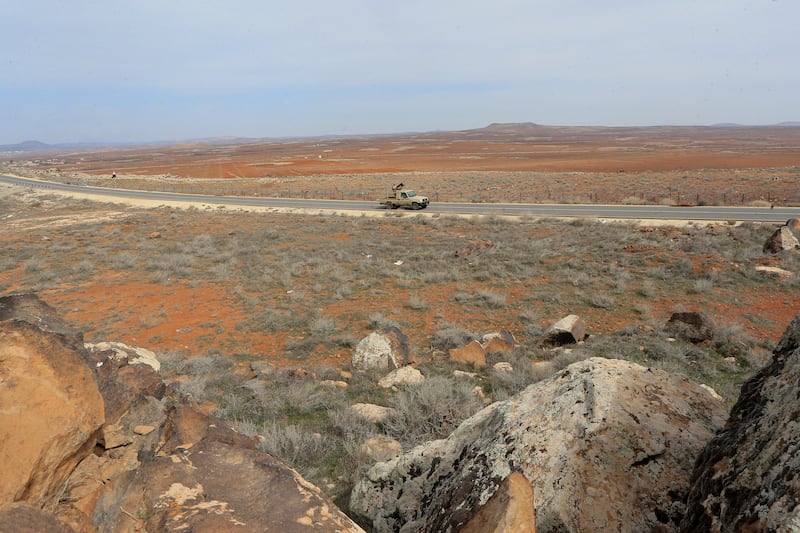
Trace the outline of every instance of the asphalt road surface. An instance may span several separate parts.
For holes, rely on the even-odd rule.
[[[791,218],[800,218],[800,208],[795,207],[695,206],[618,205],[570,204],[460,203],[437,202],[420,212],[446,214],[491,215],[609,219],[688,221],[731,221],[784,222]],[[88,195],[119,202],[143,200],[160,202],[166,205],[173,203],[188,202],[217,206],[279,208],[326,211],[386,211],[376,202],[367,201],[221,196],[104,188],[44,181],[18,177],[0,175],[0,183],[45,190],[56,193]]]

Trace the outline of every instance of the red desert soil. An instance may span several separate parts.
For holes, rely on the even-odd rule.
[[[800,127],[685,127],[617,128],[553,127],[514,123],[467,131],[359,137],[281,140],[239,140],[87,151],[38,157],[34,174],[45,175],[110,177],[151,176],[155,178],[263,180],[265,193],[301,194],[330,187],[367,197],[400,179],[432,197],[441,200],[557,198],[554,190],[569,191],[572,197],[617,200],[638,189],[642,197],[697,199],[713,194],[800,205]],[[85,286],[47,290],[43,297],[75,323],[85,325],[88,340],[117,340],[154,349],[182,351],[191,345],[194,353],[215,349],[227,354],[247,353],[275,357],[290,340],[283,334],[250,334],[235,327],[248,317],[225,287],[208,283],[170,286],[139,280],[126,282],[109,279],[102,283],[88,282]],[[712,315],[734,323],[745,309],[764,318],[760,324],[747,324],[748,333],[760,341],[775,342],[800,305],[795,294],[784,295],[778,286],[769,295],[762,291],[738,294],[738,307],[705,301]],[[629,325],[631,317],[589,307],[580,311],[593,333],[611,332]],[[385,313],[390,319],[411,324],[411,328],[430,335],[434,324],[416,318],[420,315],[400,305],[391,308],[408,316],[389,314],[382,302],[364,301],[362,311]],[[343,307],[323,309],[324,314],[337,317],[337,324],[357,336],[367,333],[366,323],[348,323],[353,300]],[[665,318],[679,306],[698,304],[696,299],[653,298],[648,301],[654,317]],[[345,366],[350,357],[348,349],[320,350],[319,356],[299,364]],[[484,330],[508,326],[502,323],[483,324],[487,317],[445,316],[445,320]],[[696,256],[693,261],[698,271],[735,267]],[[429,301],[448,301],[457,288],[442,285]],[[126,230],[123,224],[110,223],[105,231]],[[288,366],[299,362],[286,360],[275,363]],[[101,332],[113,338],[92,338]],[[344,233],[329,238],[348,239]],[[396,298],[407,303],[408,294]]]
[[[737,126],[575,127],[522,124],[497,124],[474,130],[393,135],[304,139],[234,139],[77,152],[50,156],[50,161],[38,161],[37,171],[108,179],[114,171],[119,178],[150,176],[161,180],[152,187],[165,187],[163,180],[186,178],[257,182],[257,186],[204,189],[224,194],[258,194],[268,196],[301,195],[319,197],[368,199],[385,190],[396,178],[431,197],[431,201],[488,201],[616,203],[635,196],[653,202],[733,204],[762,200],[781,205],[800,205],[800,126],[741,127]],[[116,183],[140,187],[123,180]]]

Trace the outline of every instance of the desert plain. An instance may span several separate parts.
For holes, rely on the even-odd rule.
[[[775,227],[696,224],[688,228],[615,225],[614,232],[594,221],[501,221],[484,217],[458,221],[399,212],[373,219],[170,208],[142,209],[132,206],[65,199],[41,191],[4,190],[2,244],[4,252],[0,281],[4,293],[34,291],[84,329],[88,341],[115,340],[190,357],[207,353],[269,360],[278,366],[322,364],[345,369],[354,343],[379,323],[395,323],[407,331],[417,358],[426,358],[450,328],[478,332],[508,329],[522,341],[560,317],[574,312],[586,320],[592,335],[663,323],[674,310],[701,310],[758,343],[774,342],[800,307],[796,268],[793,279],[765,278],[752,272],[758,264],[794,269],[797,261],[788,256],[776,257],[756,250]],[[376,198],[399,181],[438,202],[653,203],[668,205],[726,204],[800,206],[800,126],[743,127],[739,126],[618,128],[545,126],[525,124],[495,124],[477,130],[303,139],[223,139],[115,147],[91,147],[0,154],[0,170],[8,173],[101,186],[225,194],[354,199]]]

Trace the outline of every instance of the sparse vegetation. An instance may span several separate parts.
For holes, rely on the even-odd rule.
[[[573,362],[593,356],[617,357],[682,374],[712,386],[731,403],[742,380],[753,370],[784,326],[777,317],[797,309],[798,279],[780,281],[753,273],[762,256],[761,245],[774,228],[769,225],[658,227],[644,229],[633,224],[484,217],[451,219],[412,215],[371,218],[190,210],[118,208],[105,223],[82,224],[81,217],[107,208],[97,204],[44,197],[26,205],[29,217],[60,217],[71,221],[54,247],[47,228],[32,224],[1,235],[0,286],[11,292],[42,290],[41,297],[82,328],[88,341],[129,339],[159,353],[165,374],[182,393],[216,406],[216,414],[261,441],[261,448],[284,459],[337,499],[346,494],[354,479],[372,462],[359,447],[370,436],[392,436],[405,447],[444,436],[485,404],[478,391],[492,401],[505,399]],[[421,384],[385,391],[375,386],[381,374],[344,374],[354,347],[368,332],[394,326],[408,334],[413,359],[427,379]],[[513,353],[488,354],[489,365],[472,377],[454,377],[455,366],[435,360],[433,353],[459,347],[504,327],[520,341]],[[698,346],[664,335],[663,324],[673,310],[705,309],[718,325],[711,341]],[[590,336],[584,344],[546,352],[537,343],[549,324],[571,312],[587,319]],[[359,401],[396,409],[382,424],[369,423],[348,408]],[[798,254],[778,254],[773,261],[796,273],[800,267]],[[256,360],[274,363],[274,373],[255,377],[248,364]],[[396,252],[409,237],[425,242],[400,258]],[[23,197],[1,197],[0,212],[10,212]],[[510,363],[511,372],[492,368],[497,362]],[[346,388],[321,382],[347,382]]]

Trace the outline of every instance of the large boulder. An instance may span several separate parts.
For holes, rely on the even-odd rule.
[[[360,341],[354,351],[351,362],[353,370],[365,371],[373,369],[383,369],[392,370],[403,366],[409,362],[409,349],[407,337],[396,327],[388,327],[371,333]]]
[[[170,413],[161,433],[161,438],[151,455],[142,459],[142,465],[134,474],[116,477],[99,497],[92,517],[93,525],[98,532],[135,531],[240,531],[245,532],[278,531],[289,533],[302,531],[353,532],[363,531],[298,473],[272,456],[257,449],[255,440],[233,431],[217,419],[202,414],[187,407],[176,407]]]
[[[59,494],[77,463],[93,450],[104,418],[104,405],[91,370],[83,359],[82,336],[62,321],[51,308],[32,295],[17,295],[0,298],[0,462],[3,474],[0,478],[0,505],[15,502],[26,502],[39,507],[58,501]]]
[[[787,328],[774,351],[772,360],[745,383],[724,429],[705,447],[697,462],[682,528],[684,532],[708,531],[800,531],[800,416],[800,314]]]
[[[785,224],[781,226],[768,238],[763,247],[764,253],[777,253],[783,250],[800,250],[800,218],[793,218],[788,220]]]
[[[461,424],[447,439],[430,442],[392,460],[374,465],[352,490],[350,509],[371,522],[376,531],[457,531],[495,494],[499,486],[512,472],[520,472],[532,483],[536,497],[536,530],[540,532],[567,531],[674,531],[683,515],[683,502],[696,456],[725,420],[724,404],[708,390],[686,378],[621,360],[593,358],[573,364],[549,379],[532,385],[510,400],[494,403]]]

